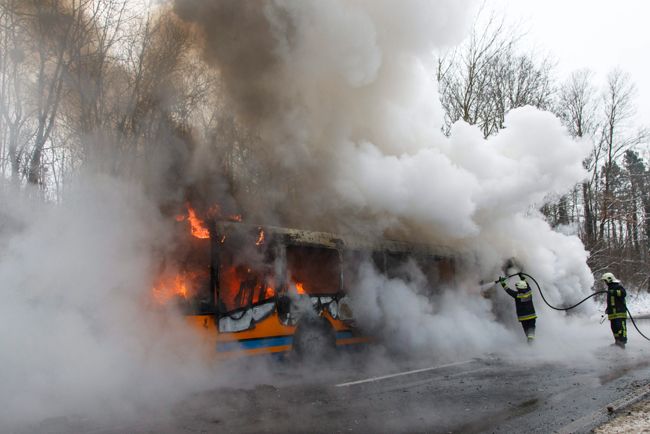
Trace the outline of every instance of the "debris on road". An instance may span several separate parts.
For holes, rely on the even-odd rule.
[[[634,432],[635,433],[650,433],[650,398],[634,405],[625,411],[623,411],[611,419],[606,423],[594,430],[594,434],[622,434]],[[607,410],[611,413],[609,406]]]

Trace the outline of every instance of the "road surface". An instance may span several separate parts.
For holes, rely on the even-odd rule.
[[[647,395],[650,391],[650,361],[644,348],[623,350],[604,346],[589,357],[563,360],[539,360],[534,348],[521,347],[518,354],[503,356],[490,355],[474,358],[441,362],[435,359],[414,361],[377,359],[377,355],[355,354],[328,365],[298,368],[287,362],[265,366],[266,377],[263,383],[248,387],[223,387],[196,393],[171,406],[142,410],[135,416],[113,419],[99,423],[82,417],[73,417],[44,421],[30,428],[30,432],[131,433],[204,433],[212,432],[245,433],[285,432],[292,433],[338,432],[435,433],[513,433],[586,432],[608,419],[607,406],[615,411]],[[243,368],[254,377],[256,368],[254,364]]]

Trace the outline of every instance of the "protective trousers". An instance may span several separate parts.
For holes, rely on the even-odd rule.
[[[535,318],[527,320],[521,321],[522,326],[527,337],[527,339],[529,343],[533,341],[535,337],[535,330],[536,320]]]
[[[615,319],[611,319],[610,322],[611,329],[613,333],[616,342],[625,344],[627,341],[627,334],[626,319],[622,318],[617,318]]]

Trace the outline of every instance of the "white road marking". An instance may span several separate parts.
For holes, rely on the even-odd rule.
[[[437,366],[402,372],[381,376],[355,381],[337,384],[335,387],[347,387],[349,386],[378,381],[408,375],[424,372],[437,370],[449,367],[458,366],[470,363],[475,360],[466,360],[464,361],[456,362]]]

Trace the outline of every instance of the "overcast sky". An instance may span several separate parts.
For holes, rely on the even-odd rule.
[[[493,2],[503,10],[509,21],[520,22],[523,29],[528,30],[526,42],[537,49],[546,51],[558,60],[557,71],[559,78],[563,78],[574,70],[587,67],[597,74],[594,78],[595,84],[599,86],[604,82],[607,72],[617,66],[630,73],[638,89],[636,103],[638,110],[637,123],[650,126],[650,1],[644,0],[488,0],[487,5]]]

